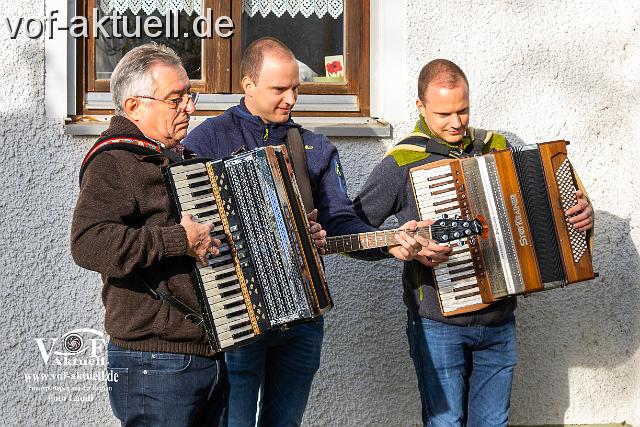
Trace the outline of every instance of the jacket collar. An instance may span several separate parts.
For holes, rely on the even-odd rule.
[[[231,108],[230,111],[233,116],[238,120],[242,121],[242,126],[248,128],[252,133],[254,132],[261,137],[264,135],[266,129],[269,129],[269,139],[283,142],[287,135],[289,128],[294,127],[301,127],[290,118],[284,123],[264,123],[260,117],[251,113],[247,108],[243,97],[241,100],[239,105]]]
[[[113,137],[120,136],[125,136],[152,142],[157,144],[157,142],[145,136],[133,122],[124,116],[116,115],[111,118],[109,127],[99,136],[99,141]]]

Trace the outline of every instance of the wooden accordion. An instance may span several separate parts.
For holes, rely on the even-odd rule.
[[[209,256],[208,266],[196,266],[193,275],[204,326],[214,351],[224,351],[249,342],[266,330],[313,319],[333,306],[318,254],[308,232],[308,222],[285,146],[268,146],[217,161],[196,159],[174,164],[163,170],[176,221],[185,213],[193,214],[195,221],[213,223],[212,236],[222,241],[219,256]]]
[[[444,215],[463,218],[485,217],[488,227],[488,234],[484,240],[474,237],[463,239],[453,249],[448,261],[434,268],[434,275],[443,315],[448,316],[481,309],[504,297],[546,290],[594,278],[591,256],[585,234],[577,230],[569,223],[564,211],[576,203],[576,178],[567,156],[566,141],[555,141],[492,152],[481,156],[439,161],[411,169],[410,174],[420,219],[432,219]]]

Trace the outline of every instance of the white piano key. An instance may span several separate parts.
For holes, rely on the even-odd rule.
[[[459,277],[464,276],[464,275],[465,274],[454,277],[443,277],[439,279],[438,280],[437,285],[442,288],[451,285],[458,286],[461,281],[464,280],[469,279],[467,278],[462,279]],[[472,275],[473,271],[468,273]],[[475,278],[475,275],[469,278]],[[457,279],[458,280],[453,280],[453,279]]]
[[[453,298],[471,294],[479,292],[479,287],[477,286],[468,285],[466,286],[456,287],[448,289],[446,292],[441,292],[440,295],[441,299],[444,298]]]
[[[218,336],[218,340],[221,341],[226,341],[232,339],[234,339],[234,335],[244,332],[248,331],[252,331],[252,329],[251,325],[248,325],[243,327],[236,329],[224,332],[222,332],[216,331]]]
[[[177,194],[179,199],[183,196],[187,196],[192,195],[193,197],[197,197],[198,196],[193,196],[193,194],[201,191],[212,191],[212,188],[209,182],[204,184],[198,187],[177,189],[175,194]]]
[[[242,295],[242,290],[239,284],[235,283],[236,284],[231,284],[227,287],[221,288],[215,285],[209,286],[205,288],[205,293],[209,299],[209,297],[213,298],[215,297],[220,299],[222,298],[226,298],[233,295],[237,296],[238,295]],[[221,296],[224,295],[224,297]]]
[[[200,270],[200,274],[203,281],[216,280],[214,279],[231,274],[235,275],[236,270],[234,264],[229,264],[222,266],[214,269],[214,268],[207,267]]]
[[[471,274],[475,274],[474,268],[471,268],[463,271],[456,270],[455,274],[451,271],[441,271],[436,274],[437,283],[454,282],[458,278]]]
[[[243,321],[249,320],[249,316],[247,311],[246,306],[239,306],[232,309],[226,310],[212,311],[212,320],[216,328],[222,327],[224,325],[231,325],[236,324]]]
[[[255,336],[252,332],[252,334],[248,334],[248,335],[233,339],[234,338],[231,339],[220,341],[220,347],[223,349],[239,343]]]
[[[437,191],[448,190],[446,191],[435,194],[433,193],[437,190],[433,189],[416,191],[415,195],[417,199],[424,200],[428,203],[432,204],[436,202],[440,201],[444,199],[456,197],[457,193],[455,187],[438,188]]]
[[[225,292],[218,292],[217,293],[218,289],[211,289],[210,292],[206,292],[207,298],[209,305],[213,308],[214,304],[218,304],[222,303],[224,304],[228,303],[241,299],[243,299],[243,295],[240,289],[236,288],[237,289],[232,289]]]
[[[174,184],[175,186],[182,185],[182,186],[186,183],[191,182],[198,179],[209,178],[208,174],[206,170],[198,171],[194,170],[189,172],[177,174],[173,175]]]
[[[185,210],[183,206],[182,212],[192,214],[190,215],[196,216],[202,218],[207,218],[212,221],[215,220],[219,220],[220,218],[219,212],[216,205],[211,206],[207,206],[199,208],[191,208]],[[208,215],[202,215],[206,213]]]
[[[206,266],[208,267],[203,267],[198,269],[200,273],[201,277],[214,273],[218,274],[222,271],[229,269],[235,269],[234,265],[233,263],[230,263],[226,264],[214,267]]]
[[[215,198],[212,194],[208,194],[200,197],[188,202],[183,202],[181,199],[181,208],[183,212],[193,209],[197,209],[196,206],[203,203],[213,203],[209,205],[212,208],[217,210],[217,206],[215,202]]]
[[[216,280],[208,280],[202,285],[207,289],[217,288],[224,292],[227,288],[231,286],[230,283],[238,280],[237,276],[234,275],[226,277]],[[230,284],[226,286],[222,286],[226,284]]]
[[[196,195],[190,194],[186,194],[178,195],[178,201],[179,199],[181,205],[192,202],[196,203],[201,200],[205,198],[209,198],[212,197],[212,190],[208,192],[203,194]]]
[[[455,289],[471,285],[476,286],[478,285],[477,281],[477,277],[472,277],[454,282],[440,283],[437,284],[438,290],[443,293],[449,292],[453,289]]]
[[[174,186],[176,190],[186,188],[192,188],[197,186],[205,185],[205,184],[210,185],[210,181],[208,175],[200,176],[195,177],[190,179],[186,179],[186,173],[185,175],[185,179],[177,180],[176,181],[174,177]],[[201,183],[198,185],[196,183]]]
[[[203,163],[192,163],[194,164],[183,165],[171,166],[172,175],[177,175],[187,173],[192,173],[195,171],[206,171],[206,165]]]
[[[251,324],[250,320],[248,316],[245,317],[247,318],[239,318],[233,321],[234,322],[229,322],[225,324],[222,324],[216,327],[216,332],[224,332],[243,327],[243,325],[247,324]]]
[[[237,302],[244,301],[244,298],[242,294],[237,295],[233,295],[228,297],[223,298],[219,298],[214,296],[208,298],[209,304],[212,310],[227,310],[226,306]],[[238,305],[238,307],[244,307],[244,302],[243,305]]]
[[[478,304],[482,304],[482,300],[480,296],[475,296],[454,302],[443,302],[442,305],[444,313],[450,312],[467,307]]]

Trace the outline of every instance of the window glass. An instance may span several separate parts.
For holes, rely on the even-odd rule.
[[[294,17],[285,12],[280,18],[270,12],[265,18],[258,12],[252,18],[246,13],[242,14],[242,23],[243,51],[252,41],[265,36],[274,37],[286,44],[294,53],[300,63],[300,77],[302,82],[344,82],[345,66],[343,53],[344,27],[343,14],[335,18],[326,13],[321,19],[316,14],[306,17],[299,13]]]
[[[181,57],[190,80],[202,80],[202,39],[193,34],[193,22],[198,15],[194,12],[190,15],[183,11],[179,13],[177,31],[175,24],[171,24],[167,30],[167,16],[155,11],[151,16],[158,16],[161,26],[155,27],[150,31],[151,35],[160,33],[162,37],[152,37],[144,31],[144,21],[150,16],[141,11],[136,16],[128,9],[117,21],[117,34],[123,34],[123,30],[131,34],[139,30],[141,37],[113,37],[114,30],[111,25],[103,26],[111,38],[99,37],[95,40],[95,80],[109,79],[117,63],[128,51],[137,46],[154,41],[172,48]],[[103,16],[100,11],[98,20]],[[171,19],[175,19],[175,15],[171,15]],[[181,37],[171,37],[176,34]],[[185,37],[186,33],[190,37]]]

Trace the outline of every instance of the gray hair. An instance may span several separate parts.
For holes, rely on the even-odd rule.
[[[169,47],[153,42],[133,48],[123,56],[116,66],[111,76],[110,83],[112,98],[115,108],[115,115],[125,115],[124,110],[124,103],[127,98],[133,96],[153,96],[155,91],[155,82],[150,72],[154,65],[161,64],[178,68],[183,68],[182,62],[179,56]]]

